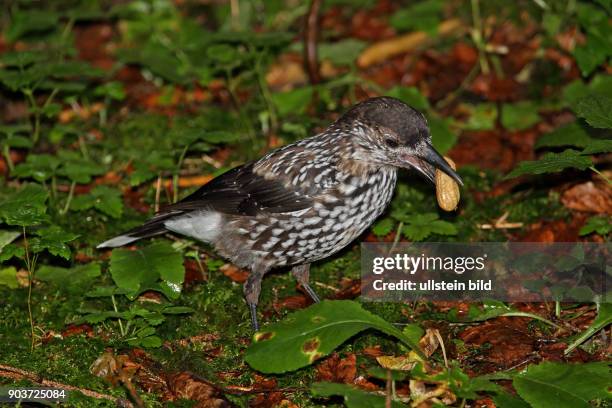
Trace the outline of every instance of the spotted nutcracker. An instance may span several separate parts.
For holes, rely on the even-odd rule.
[[[309,269],[312,262],[326,258],[342,249],[357,237],[381,215],[391,200],[395,188],[398,168],[414,169],[432,183],[437,167],[461,184],[461,179],[432,146],[426,119],[420,112],[393,98],[376,97],[357,104],[321,133],[272,151],[260,159],[235,168],[214,179],[181,201],[166,207],[143,225],[100,244],[98,248],[123,246],[139,239],[170,232],[189,236],[212,245],[219,254],[251,272],[244,286],[244,294],[250,310],[253,328],[258,329],[256,312],[263,276],[273,268],[290,266],[292,274],[315,302],[320,300],[309,284]]]

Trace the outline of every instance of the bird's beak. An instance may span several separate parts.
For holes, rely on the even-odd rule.
[[[403,167],[415,169],[429,181],[435,184],[435,177],[436,169],[439,169],[455,180],[459,185],[463,186],[463,182],[459,175],[450,166],[446,161],[429,143],[425,143],[423,148],[419,149],[418,153],[407,154],[402,157],[405,164]]]

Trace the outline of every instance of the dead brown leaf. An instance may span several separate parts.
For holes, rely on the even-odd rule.
[[[612,190],[608,184],[604,182],[597,182],[589,181],[584,183],[574,185],[562,193],[561,201],[567,208],[578,211],[612,215]]]
[[[356,356],[353,352],[348,354],[342,359],[337,353],[333,353],[332,355],[317,365],[317,374],[316,376],[318,381],[324,381],[350,384],[354,382],[357,373],[356,362]]]

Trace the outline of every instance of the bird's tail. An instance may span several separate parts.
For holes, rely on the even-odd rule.
[[[97,246],[98,249],[103,248],[113,248],[122,246],[133,242],[143,238],[146,238],[162,234],[169,231],[165,227],[164,223],[168,220],[167,219],[174,215],[173,213],[164,213],[166,214],[161,214],[154,217],[141,226],[132,229],[121,235],[115,237],[103,242]]]

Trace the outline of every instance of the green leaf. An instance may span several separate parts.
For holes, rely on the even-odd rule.
[[[600,235],[604,236],[612,232],[612,217],[604,216],[595,216],[588,219],[586,223],[581,228],[579,232],[581,236],[587,235],[595,232]]]
[[[46,190],[38,184],[28,184],[17,192],[10,196],[0,203],[0,217],[9,225],[29,226],[39,224],[47,219],[46,212],[46,202],[48,195]]]
[[[493,400],[497,408],[534,408],[519,397],[509,394],[505,392],[501,392],[493,396]]]
[[[438,215],[434,213],[426,213],[424,214],[415,214],[407,218],[405,222],[407,223],[402,230],[402,232],[405,236],[414,241],[421,241],[423,240],[432,234],[447,235],[456,235],[458,232],[454,224],[438,219]]]
[[[475,106],[469,105],[465,105],[471,113],[468,120],[464,125],[465,130],[491,130],[495,128],[495,123],[497,119],[498,111],[496,105],[489,103],[482,103]]]
[[[13,176],[21,178],[30,177],[39,182],[46,181],[56,174],[57,170],[61,163],[61,160],[55,156],[47,154],[29,154],[25,163],[18,164],[12,173]]]
[[[108,97],[112,99],[120,101],[125,99],[126,93],[124,87],[122,83],[118,81],[111,81],[98,86],[94,90],[94,95],[99,96],[103,96]]]
[[[455,144],[457,140],[457,135],[451,131],[450,126],[452,120],[447,118],[429,117],[429,125],[432,137],[432,143],[433,145],[439,153],[444,154],[448,152]]]
[[[585,148],[581,153],[583,155],[587,154],[591,154],[606,153],[612,152],[612,140],[606,139],[592,139],[591,141]]]
[[[75,197],[71,203],[70,208],[74,210],[84,210],[94,208],[114,218],[120,218],[123,212],[123,204],[121,192],[107,186],[97,186],[88,194]]]
[[[524,101],[513,104],[505,104],[502,106],[501,121],[503,127],[509,130],[520,130],[528,128],[539,122],[540,117],[537,111],[537,106],[534,102],[528,101]]]
[[[287,92],[275,93],[272,95],[272,99],[280,116],[286,116],[290,114],[299,115],[303,114],[309,104],[313,94],[313,87],[302,87]]]
[[[598,36],[589,33],[587,36],[587,44],[575,47],[573,54],[580,69],[582,75],[585,77],[591,74],[596,68],[604,63],[609,55],[609,43]]]
[[[612,303],[600,303],[599,308],[598,315],[591,324],[584,332],[580,334],[576,340],[569,345],[565,351],[565,354],[569,354],[577,347],[592,336],[611,324],[612,324]]]
[[[383,218],[375,223],[372,228],[372,232],[377,236],[379,236],[379,237],[388,235],[393,229],[395,224],[393,220],[390,218]]]
[[[424,0],[408,7],[399,10],[391,16],[390,23],[395,29],[400,31],[415,30],[422,30],[432,34],[436,32],[442,10],[443,10],[444,2],[440,0]]]
[[[110,263],[111,276],[118,287],[127,290],[132,298],[137,296],[142,289],[153,286],[161,278],[172,291],[168,293],[175,294],[170,298],[176,298],[180,294],[184,277],[183,260],[181,254],[176,251],[168,243],[160,242],[133,251],[121,248],[113,250]]]
[[[36,279],[54,284],[60,290],[73,294],[84,293],[88,290],[94,279],[101,275],[101,266],[97,263],[90,263],[83,265],[78,265],[71,268],[66,268],[47,265],[43,265],[36,273]]]
[[[195,311],[192,308],[183,306],[171,306],[164,308],[162,311],[163,314],[183,314],[192,313]]]
[[[580,99],[577,103],[574,109],[577,115],[584,118],[591,126],[598,128],[612,128],[612,98],[603,95],[593,94],[588,97]]]
[[[0,285],[9,287],[11,289],[15,289],[19,286],[17,278],[17,271],[15,267],[11,266],[6,268],[0,268]]]
[[[43,10],[18,10],[12,13],[10,25],[6,31],[5,34],[7,40],[12,43],[28,34],[47,31],[56,28],[59,19],[59,15],[49,10],[41,11]]]
[[[589,401],[599,398],[608,400],[612,395],[608,390],[610,383],[610,362],[604,362],[573,364],[568,364],[553,362],[545,362],[538,365],[533,365],[514,377],[513,382],[514,387],[522,398],[534,407],[539,408],[588,408],[592,407]]]
[[[24,247],[13,244],[8,244],[0,250],[0,262],[7,261],[13,257],[22,258],[23,260],[25,253]]]
[[[0,253],[1,255],[3,249],[21,235],[21,231],[11,230],[0,230]]]
[[[381,408],[385,407],[385,397],[367,392],[349,385],[329,382],[320,382],[312,384],[311,391],[314,396],[322,397],[343,396],[345,405],[349,408]],[[391,406],[398,408],[407,406],[396,401],[391,401]]]
[[[586,130],[576,122],[572,122],[571,124],[558,128],[540,137],[535,144],[535,148],[548,147],[568,146],[583,147],[587,146],[592,140]]]
[[[412,107],[418,110],[423,111],[429,110],[430,106],[429,102],[425,96],[421,94],[421,92],[415,87],[395,86],[388,91],[387,90],[386,96],[394,97],[398,99]]]
[[[590,157],[582,156],[579,152],[569,149],[559,153],[548,153],[544,155],[538,161],[523,161],[505,177],[506,179],[516,177],[527,174],[538,174],[559,172],[567,168],[575,168],[581,170],[589,168],[592,164]]]
[[[54,255],[69,259],[71,254],[70,248],[65,243],[75,240],[78,236],[77,234],[66,232],[57,226],[45,227],[34,232],[38,237],[31,238],[29,241],[30,250],[34,253],[39,253],[45,250]]]
[[[291,314],[283,321],[270,325],[254,335],[254,341],[248,349],[245,355],[245,359],[250,366],[259,371],[266,373],[281,373],[295,370],[311,364],[316,360],[328,354],[349,338],[364,330],[372,328],[378,330],[395,337],[414,350],[419,350],[417,345],[400,331],[384,320],[363,309],[358,303],[351,301],[329,301],[325,300],[310,307]]]
[[[337,65],[352,65],[367,44],[363,41],[351,38],[346,39],[331,43],[322,43],[318,44],[318,53],[320,60],[328,60]]]

